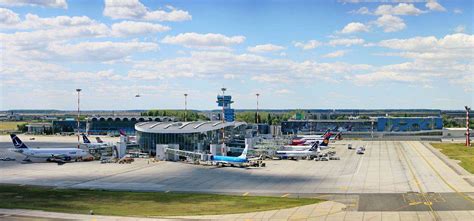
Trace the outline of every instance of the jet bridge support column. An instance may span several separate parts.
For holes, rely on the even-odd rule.
[[[166,158],[165,149],[168,148],[168,145],[158,144],[156,146],[156,154],[155,159],[160,160],[166,160]]]

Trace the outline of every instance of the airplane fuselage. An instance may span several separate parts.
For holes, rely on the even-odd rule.
[[[212,156],[211,159],[211,161],[213,161],[221,163],[238,164],[247,163],[249,159],[240,157],[222,156]]]
[[[27,148],[29,149],[19,149],[15,151],[18,152],[28,157],[41,158],[56,158],[60,157],[65,158],[76,159],[87,156],[88,152],[84,150],[76,148],[41,148],[33,149]]]
[[[106,147],[110,145],[103,143],[84,143],[85,146],[89,148],[97,148]]]
[[[304,151],[276,151],[276,156],[281,157],[302,157],[315,156],[319,153],[316,151],[312,151],[306,150]]]

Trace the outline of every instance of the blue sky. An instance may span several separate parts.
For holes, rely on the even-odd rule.
[[[468,0],[409,0],[359,1],[355,0],[313,1],[189,1],[108,0],[102,1],[47,0],[43,1],[25,0],[0,0],[1,67],[0,72],[0,109],[76,109],[75,88],[82,88],[82,109],[183,109],[184,93],[188,93],[188,106],[192,109],[216,109],[215,97],[224,85],[234,97],[234,108],[255,108],[255,94],[260,93],[260,108],[418,108],[462,109],[464,105],[473,105],[474,70],[473,2]]]

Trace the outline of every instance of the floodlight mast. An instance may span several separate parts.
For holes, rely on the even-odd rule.
[[[80,88],[76,89],[77,95],[77,147],[80,148],[80,93],[82,89],[78,89]]]
[[[468,147],[470,147],[470,132],[469,125],[470,127],[469,122],[470,124],[469,119],[469,113],[471,109],[470,107],[466,106],[465,105],[466,115],[466,141],[465,145]]]
[[[185,110],[184,117],[184,121],[187,122],[187,98],[188,94],[186,93],[184,94],[185,102]]]

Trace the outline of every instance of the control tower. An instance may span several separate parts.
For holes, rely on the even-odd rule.
[[[230,95],[219,95],[218,94],[217,99],[218,106],[222,108],[223,107],[224,116],[224,120],[227,122],[231,122],[235,121],[235,116],[234,109],[231,108],[231,104],[233,103],[232,98]]]

